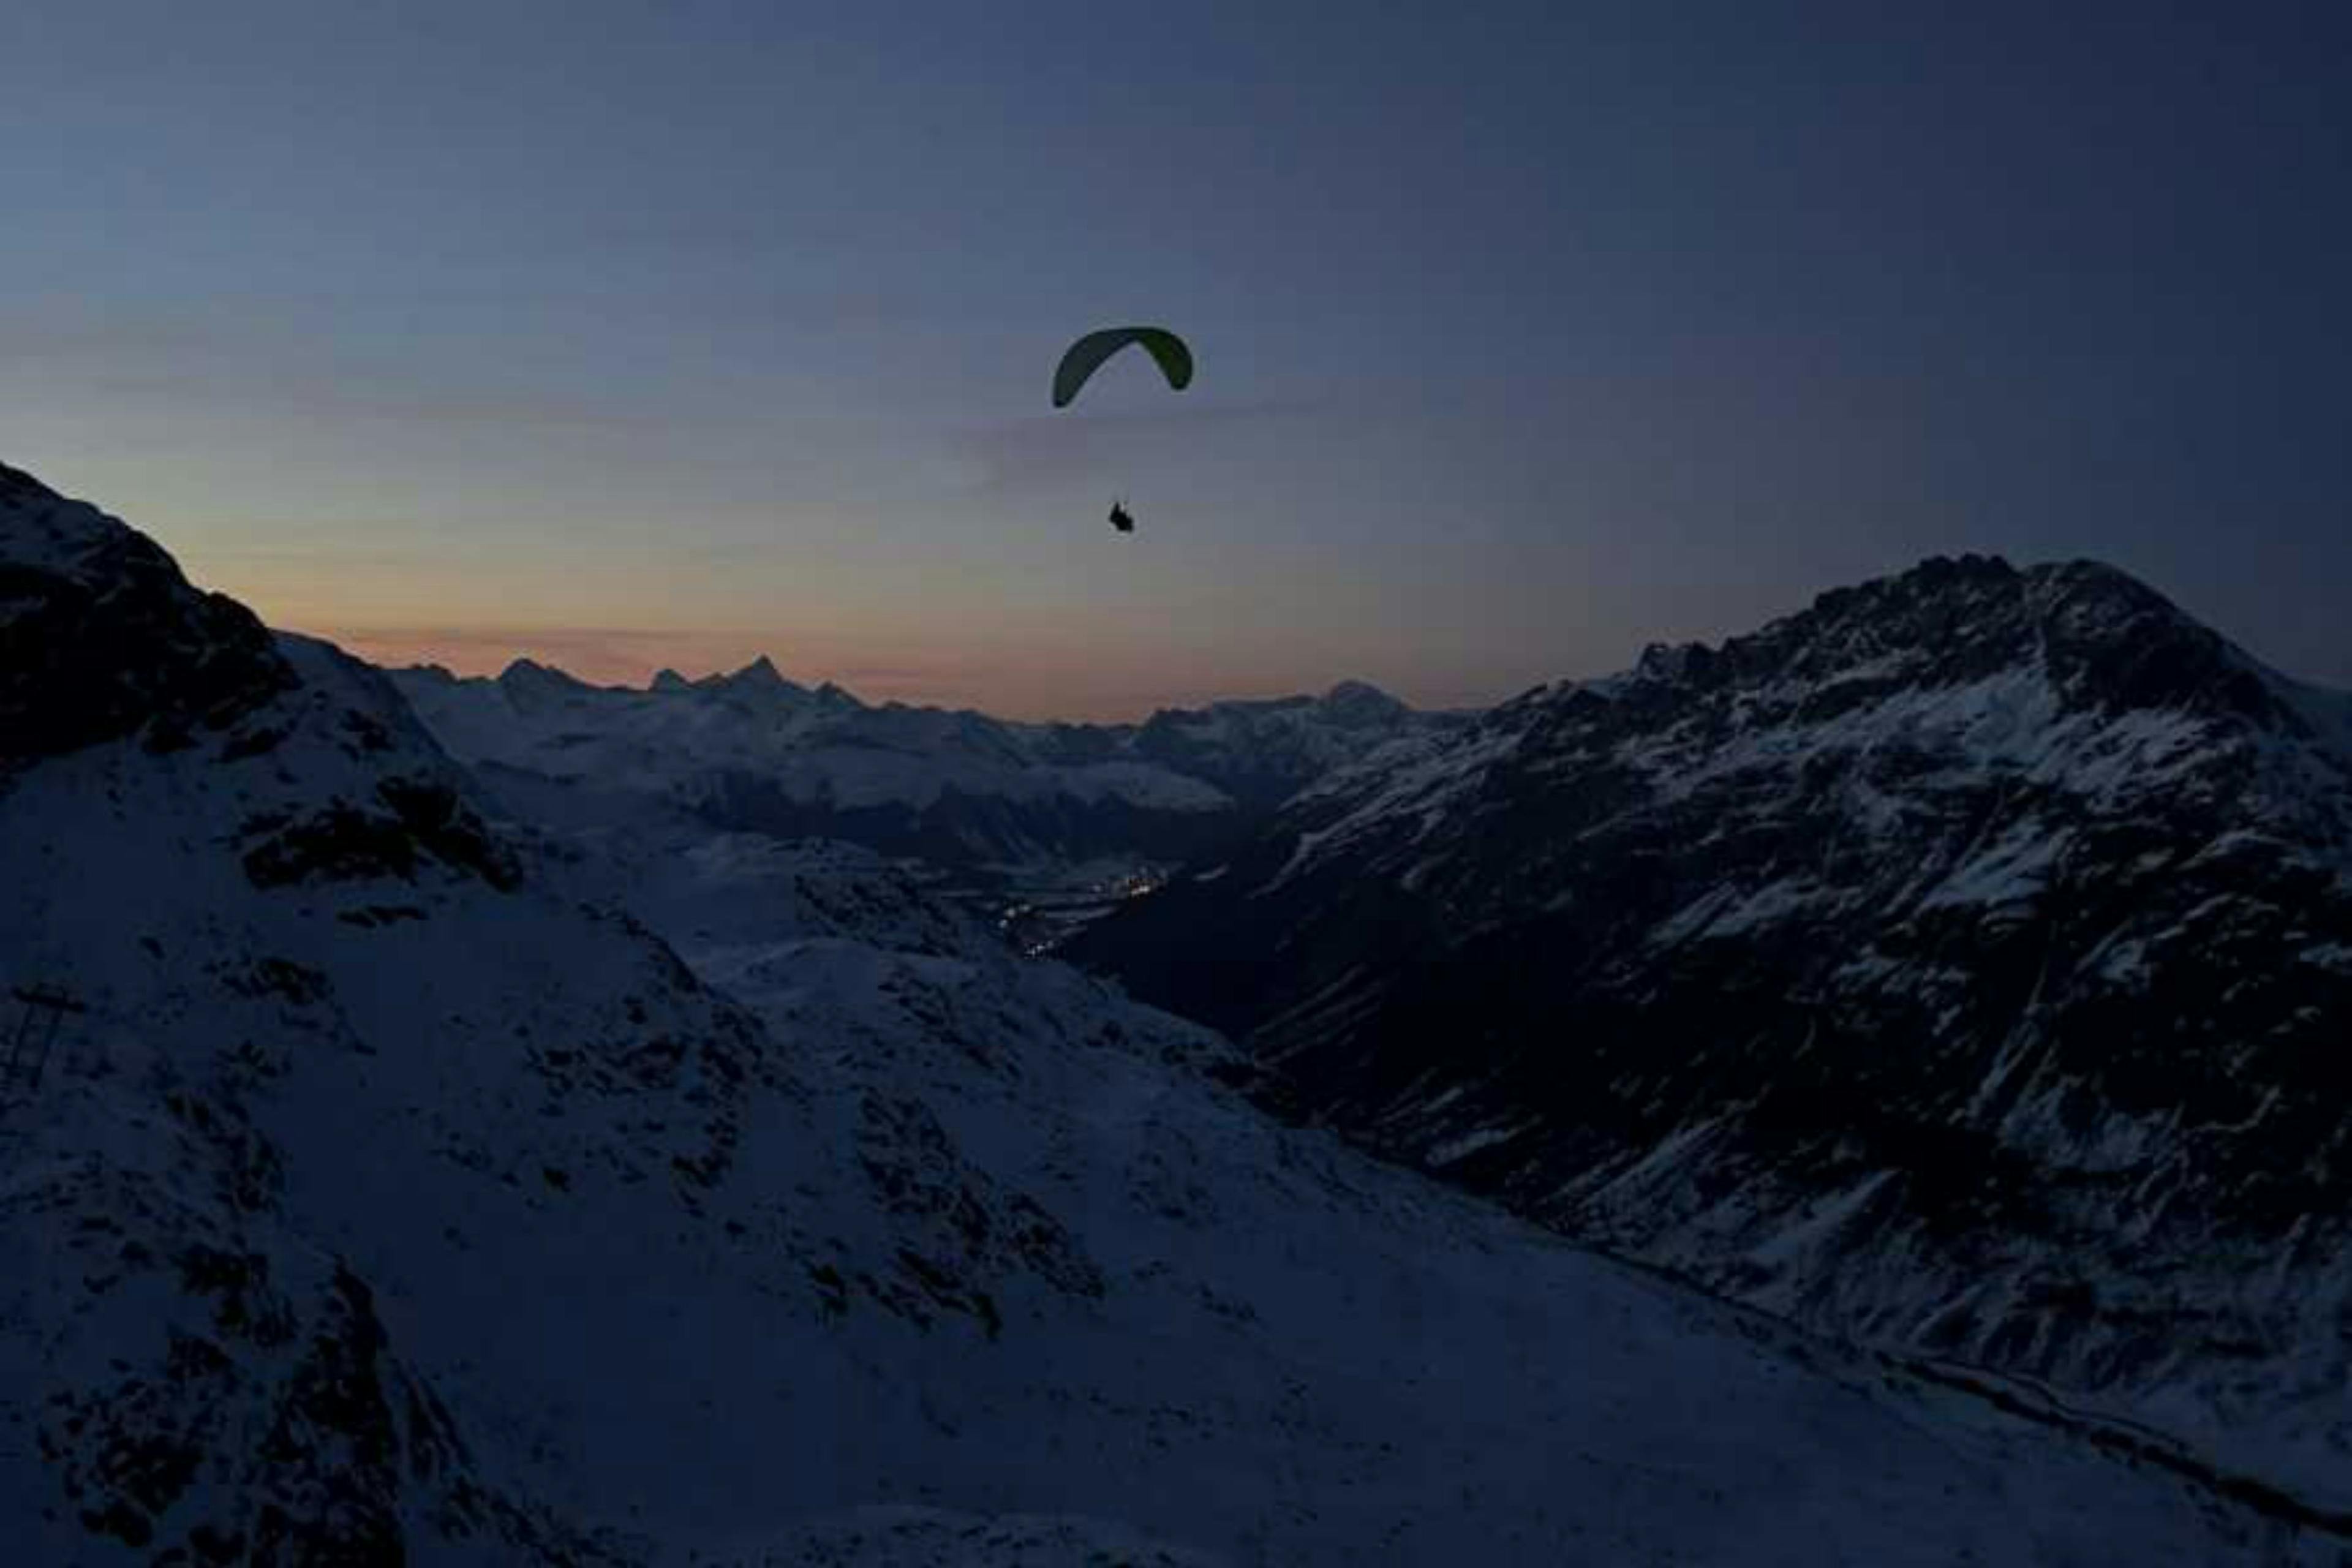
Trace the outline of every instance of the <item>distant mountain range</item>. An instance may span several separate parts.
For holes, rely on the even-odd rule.
[[[1552,686],[1334,772],[1287,804],[1244,847],[1112,915],[1068,950],[1152,1001],[1226,1029],[1270,1068],[1296,1110],[1570,1233],[1677,1269],[1726,1294],[1868,1343],[2035,1384],[2245,1455],[2346,1510],[2352,1502],[2352,700],[2281,677],[2124,574],[2087,562],[2033,568],[1969,556],[1822,595],[1807,611],[1719,646],[1654,647],[1624,676]]]
[[[1272,807],[1335,767],[1399,738],[1444,729],[1463,716],[1419,713],[1365,683],[1345,682],[1325,694],[1163,710],[1142,724],[1014,723],[969,710],[865,703],[831,683],[813,689],[788,680],[764,657],[733,674],[689,680],[665,669],[644,690],[594,687],[524,659],[495,678],[458,679],[434,666],[398,670],[394,679],[437,739],[499,791],[573,820],[625,818],[651,801],[715,826],[788,837],[829,837],[950,868],[1069,865],[1108,858],[1179,860],[1222,849]]]

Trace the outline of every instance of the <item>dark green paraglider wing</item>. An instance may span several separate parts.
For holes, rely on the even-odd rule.
[[[1193,361],[1188,346],[1172,332],[1155,327],[1123,327],[1097,331],[1081,337],[1065,353],[1054,374],[1053,405],[1058,408],[1068,405],[1097,368],[1111,356],[1132,343],[1143,347],[1153,358],[1173,389],[1183,390],[1192,379]]]

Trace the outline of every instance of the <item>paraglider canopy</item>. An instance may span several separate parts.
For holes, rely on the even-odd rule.
[[[1194,360],[1187,345],[1172,332],[1158,327],[1132,326],[1095,331],[1078,339],[1065,353],[1055,370],[1053,382],[1053,405],[1058,408],[1069,405],[1097,369],[1111,356],[1131,344],[1140,346],[1152,357],[1173,389],[1183,390],[1192,380]]]

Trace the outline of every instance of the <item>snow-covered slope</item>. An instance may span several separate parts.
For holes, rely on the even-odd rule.
[[[0,1537],[22,1562],[858,1563],[1741,1562],[2327,1562],[2338,1539],[1867,1359],[1847,1356],[1595,1257],[1319,1134],[1280,1128],[1214,1083],[1248,1075],[1222,1042],[1058,965],[1024,965],[870,855],[731,837],[667,861],[646,905],[675,944],[605,897],[637,878],[587,834],[502,829],[374,671],[188,591],[160,550],[110,519],[0,470],[0,639],[43,625],[54,687],[8,675],[0,810],[0,978],[59,988],[81,1004],[43,1079],[13,1100],[0,1152]]]
[[[789,837],[833,837],[949,867],[1061,864],[1113,857],[1175,862],[1227,844],[1250,818],[1329,770],[1396,736],[1446,721],[1415,713],[1370,688],[1349,682],[1323,698],[1218,704],[1203,710],[1168,710],[1143,726],[1010,724],[973,711],[863,703],[830,684],[812,690],[784,679],[764,658],[738,672],[691,682],[666,670],[645,691],[595,688],[525,660],[494,679],[458,679],[431,666],[398,671],[394,678],[440,742],[537,815],[621,818],[651,801],[712,826]]]
[[[1139,726],[1102,731],[1121,749],[1176,771],[1209,781],[1253,810],[1268,811],[1339,767],[1355,762],[1402,738],[1449,730],[1466,721],[1467,713],[1415,711],[1367,682],[1341,681],[1321,696],[1215,702],[1202,710],[1163,709]]]
[[[1874,1343],[2053,1384],[2074,1399],[2159,1424],[2340,1508],[2352,1508],[2352,760],[2341,699],[2284,681],[2123,574],[2085,563],[2032,569],[1969,557],[1822,596],[1809,611],[1719,647],[1654,648],[1625,677],[1533,691],[1476,724],[1334,774],[1297,798],[1251,847],[1096,927],[1076,951],[1126,975],[1142,994],[1245,1035],[1307,1107],[1399,1156],[1759,1304]]]

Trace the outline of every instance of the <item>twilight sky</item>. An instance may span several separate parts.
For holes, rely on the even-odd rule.
[[[2352,5],[2314,4],[1458,3],[978,0],[962,3],[58,4],[0,10],[0,456],[155,533],[197,580],[376,659],[491,670],[525,653],[603,680],[733,667],[765,650],[795,678],[1024,716],[1132,716],[1160,703],[1375,680],[1413,700],[1452,704],[1623,666],[1648,639],[1717,638],[1933,552],[2100,557],[2133,571],[2293,674],[2352,684]],[[1131,320],[1175,326],[1200,356],[1193,389],[1171,395],[1139,353],[1108,366],[1074,410],[1047,406],[1053,359],[1079,331]],[[1141,521],[1130,539],[1103,525],[1114,492]]]

